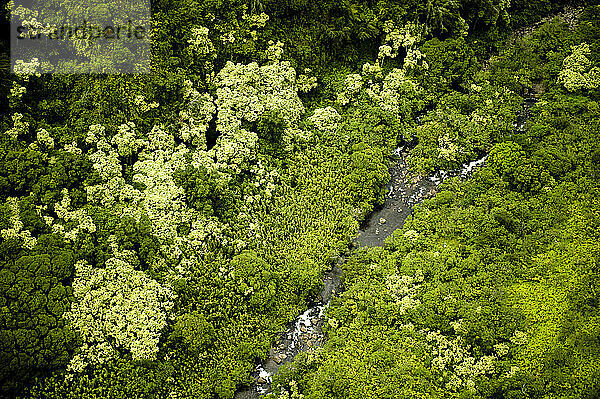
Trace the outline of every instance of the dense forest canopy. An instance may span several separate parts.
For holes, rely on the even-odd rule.
[[[147,16],[142,3],[130,4],[139,24],[148,23],[149,48],[114,42],[107,49],[73,37],[58,47],[77,56],[64,62],[58,49],[12,61],[9,43],[2,42],[0,162],[0,396],[42,398],[233,398],[239,388],[254,383],[253,372],[285,327],[317,299],[326,273],[343,254],[343,291],[326,307],[325,345],[299,354],[273,377],[271,398],[592,398],[600,397],[600,8],[598,1],[504,0],[321,0],[154,0]],[[349,249],[362,221],[385,200],[395,148],[406,146],[409,177],[415,181],[439,170],[448,171],[486,155],[485,162],[470,179],[447,178],[380,247]],[[47,32],[49,23],[88,14],[116,24],[124,22],[117,1],[52,0],[24,6],[12,1],[0,11],[5,27],[12,16],[33,33]],[[132,73],[113,73],[132,63],[140,67]],[[532,104],[522,123],[525,98]]]

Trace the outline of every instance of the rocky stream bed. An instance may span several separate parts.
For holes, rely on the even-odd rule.
[[[352,242],[353,247],[367,247],[382,246],[385,239],[397,229],[402,227],[405,221],[412,213],[414,206],[435,194],[439,185],[447,178],[455,176],[468,179],[477,168],[484,164],[488,154],[483,155],[476,160],[463,164],[461,168],[449,171],[438,171],[428,176],[417,179],[410,177],[406,161],[410,148],[403,146],[394,151],[395,159],[390,167],[390,181],[387,186],[388,191],[385,202],[374,210],[364,221]],[[235,399],[257,399],[270,391],[272,377],[282,365],[291,362],[298,353],[311,350],[324,344],[326,337],[323,332],[322,327],[325,321],[325,311],[332,297],[340,292],[343,259],[339,258],[333,268],[324,275],[323,288],[313,304],[292,323],[290,323],[271,348],[268,357],[256,366],[253,375],[255,382],[248,386],[242,387],[235,394]],[[530,115],[530,109],[538,99],[526,98],[514,126],[516,132],[521,131]]]
[[[410,181],[405,160],[409,150],[401,147],[395,150],[396,159],[390,168],[391,179],[387,187],[388,191],[385,203],[373,211],[362,225],[352,243],[354,247],[381,246],[386,238],[397,228],[401,228],[406,218],[411,215],[413,207],[424,199],[434,195],[439,184],[447,177],[457,175],[466,176],[478,165],[482,164],[486,157],[464,165],[460,170],[448,172],[438,172],[426,178]],[[256,382],[240,389],[236,392],[235,399],[257,399],[270,391],[271,378],[283,364],[291,362],[299,352],[322,346],[325,340],[322,328],[325,321],[325,311],[331,299],[340,289],[342,272],[340,266],[343,261],[340,257],[337,264],[324,275],[324,286],[315,303],[299,316],[280,336],[270,350],[268,358],[256,366],[253,376]]]

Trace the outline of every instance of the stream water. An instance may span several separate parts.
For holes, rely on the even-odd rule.
[[[370,247],[383,245],[385,239],[404,224],[405,220],[411,215],[415,205],[435,194],[439,185],[447,178],[457,176],[464,179],[468,178],[487,160],[487,153],[477,159],[464,164],[458,169],[447,171],[438,171],[426,177],[418,179],[410,179],[406,162],[409,149],[405,146],[394,149],[395,159],[390,168],[390,181],[387,186],[388,191],[385,202],[373,211],[362,224],[352,243],[355,247]],[[325,319],[325,311],[331,299],[340,289],[342,272],[340,266],[344,261],[340,258],[334,267],[324,275],[324,287],[313,306],[311,306],[292,323],[288,327],[271,348],[268,358],[257,365],[253,374],[255,382],[249,386],[238,389],[235,395],[235,399],[257,399],[270,391],[271,378],[283,364],[291,362],[297,354],[323,345],[325,338],[322,329]],[[516,132],[521,132],[530,116],[530,109],[537,100],[533,98],[526,98],[521,111],[518,115],[514,127]]]
[[[325,320],[324,313],[331,299],[337,292],[341,283],[341,271],[340,267],[341,259],[333,268],[324,275],[324,287],[317,298],[317,302],[300,315],[279,337],[271,348],[267,359],[257,365],[253,373],[255,382],[249,386],[238,389],[235,395],[235,399],[257,399],[270,391],[271,378],[283,364],[291,362],[297,354],[323,345],[325,338],[322,329],[323,324]]]
[[[388,192],[384,204],[373,211],[362,225],[352,244],[359,247],[383,245],[384,240],[396,229],[401,227],[405,220],[412,212],[413,207],[424,199],[433,195],[441,182],[449,176],[468,176],[474,169],[485,161],[486,156],[466,164],[460,170],[439,172],[428,177],[413,181],[409,180],[405,159],[408,150],[401,147],[395,150],[396,159],[390,168],[391,181],[388,185]],[[272,347],[266,360],[257,365],[253,374],[256,382],[240,389],[236,392],[235,399],[255,399],[270,391],[271,378],[283,364],[290,362],[299,352],[322,346],[325,339],[322,329],[325,318],[324,312],[333,296],[340,289],[341,277],[340,260],[324,277],[324,287],[315,304],[310,307],[295,320],[279,338]]]

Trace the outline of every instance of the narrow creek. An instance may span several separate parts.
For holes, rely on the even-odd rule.
[[[385,240],[397,229],[402,227],[405,221],[412,213],[414,207],[425,199],[434,196],[439,185],[448,178],[458,176],[463,179],[469,178],[477,168],[482,166],[487,158],[487,153],[472,161],[464,164],[458,169],[447,171],[439,171],[419,179],[411,179],[406,161],[410,148],[403,146],[394,150],[395,159],[390,167],[390,181],[387,185],[387,194],[385,202],[374,210],[361,225],[356,237],[351,242],[354,247],[367,247],[382,246]],[[297,354],[323,345],[326,338],[321,330],[325,320],[325,310],[329,305],[331,298],[341,290],[342,258],[339,258],[333,268],[324,274],[324,286],[315,303],[299,316],[280,336],[271,348],[268,358],[257,365],[253,374],[255,383],[237,390],[234,399],[258,399],[270,391],[272,378],[283,364],[291,362]],[[530,116],[530,109],[538,99],[527,97],[514,125],[515,132],[521,132]]]

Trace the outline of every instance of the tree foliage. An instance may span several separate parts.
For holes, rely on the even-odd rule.
[[[105,398],[158,397],[231,398],[239,386],[251,383],[253,370],[288,324],[315,301],[334,258],[346,252],[362,220],[384,200],[395,148],[405,146],[410,178],[455,169],[488,153],[485,164],[470,180],[448,179],[382,247],[357,250],[343,266],[345,292],[333,299],[327,311],[325,347],[301,355],[281,372],[273,386],[282,397],[331,398],[374,397],[593,397],[598,393],[597,180],[600,170],[597,70],[600,24],[596,5],[580,12],[578,25],[551,19],[522,37],[509,37],[512,27],[536,21],[563,4],[549,1],[392,1],[156,0],[152,10],[152,74],[48,75],[48,65],[33,58],[19,62],[14,75],[1,74],[9,109],[0,120],[0,381],[3,396]],[[74,15],[79,8],[53,1],[42,6],[45,16],[58,4]],[[70,42],[84,58],[91,55],[88,44]],[[96,5],[98,14],[109,19],[111,2]],[[523,97],[536,96],[536,105],[524,107]]]

